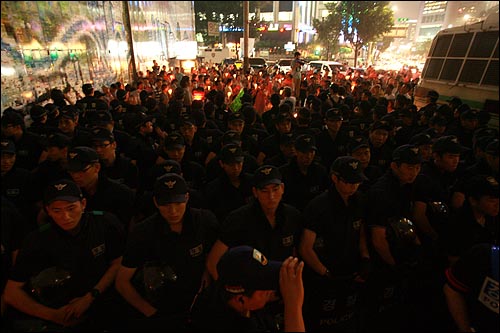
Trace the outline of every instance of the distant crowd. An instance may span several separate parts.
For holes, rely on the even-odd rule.
[[[419,78],[409,69],[382,71],[369,68],[341,73],[302,71],[298,53],[289,72],[254,70],[245,73],[232,65],[170,70],[156,62],[133,82],[98,87],[85,83],[75,103],[67,94],[68,90],[52,89],[46,97],[24,107],[3,109],[1,119],[2,225],[2,326],[9,331],[133,331],[164,329],[179,331],[231,330],[256,331],[428,331],[498,331],[498,172],[499,166],[498,129],[488,127],[489,114],[463,103],[459,96],[438,105],[439,91],[429,91],[425,107],[416,108],[413,94]]]

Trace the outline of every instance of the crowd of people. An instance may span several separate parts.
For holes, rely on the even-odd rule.
[[[88,82],[82,86],[82,95],[75,102],[60,89],[52,89],[47,97],[21,109],[5,108],[1,116],[2,230],[2,326],[10,332],[37,331],[139,331],[150,330],[199,331],[428,331],[498,331],[498,170],[499,166],[498,129],[488,127],[489,114],[473,109],[456,97],[438,105],[439,91],[429,91],[426,106],[416,108],[413,93],[419,80],[408,70],[337,73],[304,71],[297,52],[290,72],[243,71],[231,66],[203,66],[186,74],[179,66],[171,71],[155,62],[151,69],[126,85],[121,81],[98,89]]]

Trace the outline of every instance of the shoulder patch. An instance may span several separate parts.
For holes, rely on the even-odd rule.
[[[104,215],[104,211],[95,210],[91,212],[93,213],[92,214],[96,216],[100,216]]]

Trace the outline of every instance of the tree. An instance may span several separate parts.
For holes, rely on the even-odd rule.
[[[228,2],[218,1],[194,1],[195,23],[195,29],[197,33],[201,33],[204,40],[208,40],[208,21],[212,21],[217,22],[221,25],[229,27],[243,27],[243,10],[242,1],[232,1]]]
[[[331,10],[330,14],[340,18],[341,31],[344,39],[350,43],[354,49],[354,65],[357,66],[358,53],[363,46],[370,42],[374,42],[383,34],[390,31],[394,23],[393,12],[389,7],[390,1],[340,1],[326,9]]]
[[[316,30],[318,35],[317,40],[327,49],[326,56],[327,60],[330,60],[330,49],[332,54],[337,52],[338,46],[338,41],[342,31],[341,18],[338,12],[334,11],[335,3],[325,3],[325,7],[329,10],[330,14],[325,18],[321,20],[317,19],[313,19],[313,26]]]

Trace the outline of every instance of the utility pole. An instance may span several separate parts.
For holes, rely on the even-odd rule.
[[[124,23],[127,34],[127,38],[129,49],[130,55],[130,59],[132,71],[133,72],[128,74],[130,75],[131,73],[133,81],[137,81],[138,77],[137,72],[135,60],[135,54],[133,44],[132,31],[131,27],[128,1],[122,1],[123,7],[123,15]]]
[[[244,45],[243,54],[244,64],[243,69],[244,67],[244,73],[247,73],[249,70],[249,62],[248,58],[249,50],[249,1],[243,1],[243,9],[244,31]]]

